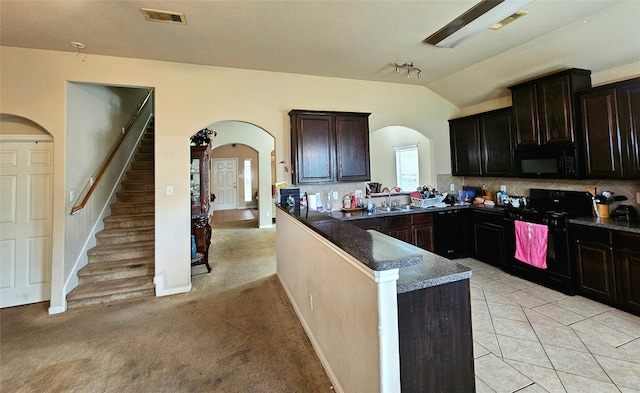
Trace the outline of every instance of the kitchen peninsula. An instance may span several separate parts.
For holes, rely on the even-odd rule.
[[[341,219],[313,211],[278,208],[276,238],[277,274],[293,306],[336,390],[340,392],[391,392],[444,391],[475,392],[469,285],[471,270],[452,261],[375,231],[363,230]]]

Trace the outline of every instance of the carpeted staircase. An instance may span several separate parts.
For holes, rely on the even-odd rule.
[[[155,291],[153,282],[154,272],[154,131],[152,122],[143,135],[130,168],[116,195],[116,202],[111,205],[111,215],[104,218],[104,229],[96,234],[97,246],[88,251],[88,264],[78,271],[79,285],[67,295],[67,307],[71,308],[147,296],[155,296]]]

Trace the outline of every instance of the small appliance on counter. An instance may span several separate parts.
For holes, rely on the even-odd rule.
[[[639,219],[638,214],[636,210],[633,206],[629,205],[619,205],[610,215],[612,218],[629,221],[636,221]]]
[[[280,205],[285,205],[285,203],[291,195],[294,201],[294,206],[299,206],[300,202],[300,191],[299,187],[284,187],[282,188],[278,188],[277,191],[276,203]]]
[[[380,193],[381,191],[381,183],[375,182],[371,182],[367,183],[367,190],[368,190],[370,194],[375,193]]]

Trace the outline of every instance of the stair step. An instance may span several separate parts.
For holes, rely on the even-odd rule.
[[[155,296],[155,288],[153,282],[153,276],[142,276],[144,277],[131,278],[94,283],[89,286],[78,286],[67,295],[67,308],[73,308],[83,306],[92,305],[133,298]]]
[[[122,190],[132,190],[130,191],[136,190],[140,191],[147,190],[155,190],[155,182],[153,181],[139,179],[133,180],[128,179],[121,183]]]
[[[154,181],[154,172],[152,171],[147,171],[129,170],[126,175],[128,181],[129,180],[149,180]]]
[[[153,280],[155,272],[155,224],[154,137],[154,127],[152,121],[144,133],[135,153],[130,169],[126,174],[126,179],[121,182],[121,189],[116,192],[116,202],[110,205],[110,215],[103,219],[104,229],[96,234],[97,246],[87,252],[89,263],[77,272],[79,285],[67,295],[67,307],[71,308],[156,295]]]
[[[116,215],[112,215],[105,217],[103,221],[105,229],[116,228],[134,228],[139,227],[154,226],[155,218],[155,214],[153,213],[130,214]]]
[[[131,163],[131,170],[135,170],[142,171],[142,170],[149,171],[153,171],[154,167],[154,162],[152,161],[147,161],[149,162],[143,161],[135,161]]]
[[[148,257],[153,257],[155,254],[155,248],[154,241],[142,241],[123,244],[100,244],[91,249],[87,252],[89,263],[94,263],[112,261],[123,259],[128,259]]]
[[[153,258],[136,258],[132,259],[97,263],[90,263],[78,271],[79,284],[85,284],[104,281],[115,280],[145,276],[153,276],[155,269],[155,263]]]
[[[141,202],[154,201],[155,197],[155,193],[151,190],[123,190],[116,192],[118,202],[119,201],[126,202],[136,202],[140,201]]]
[[[124,244],[133,242],[148,241],[154,240],[155,233],[154,230],[154,225],[150,226],[144,226],[124,228],[108,228],[101,231],[96,234],[97,244],[101,245],[112,244]]]
[[[134,161],[143,162],[153,162],[154,158],[154,154],[151,152],[149,153],[136,153],[134,157]]]
[[[152,202],[114,202],[110,207],[112,215],[129,214],[153,213],[155,208],[155,202],[151,201]]]

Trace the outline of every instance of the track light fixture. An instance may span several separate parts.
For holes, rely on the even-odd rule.
[[[400,70],[407,70],[407,77],[410,77],[412,72],[416,72],[418,79],[421,79],[421,70],[413,65],[413,62],[407,62],[403,64],[400,64],[394,63],[396,69],[396,73],[400,73]]]

